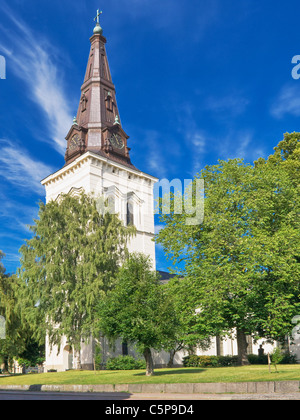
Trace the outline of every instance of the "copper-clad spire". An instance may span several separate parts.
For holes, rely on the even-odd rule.
[[[109,158],[127,163],[131,165],[129,157],[129,149],[127,146],[127,141],[128,137],[122,128],[121,122],[116,99],[116,92],[112,79],[105,48],[106,39],[103,35],[103,31],[99,23],[99,16],[103,13],[98,10],[96,18],[97,22],[94,29],[94,33],[90,39],[91,46],[85,75],[83,84],[81,88],[81,95],[76,118],[77,124],[72,126],[66,138],[68,142],[68,146],[65,158],[67,164],[79,155],[89,150],[100,154],[104,154]],[[77,135],[77,139],[78,147],[72,146],[71,151],[69,145],[70,139]]]

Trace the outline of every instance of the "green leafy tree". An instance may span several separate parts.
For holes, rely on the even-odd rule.
[[[77,362],[80,367],[80,351],[81,341],[87,340],[94,334],[96,317],[95,306],[114,285],[119,268],[127,253],[126,244],[129,236],[134,233],[134,228],[126,228],[118,218],[108,212],[100,211],[99,202],[93,196],[82,193],[79,197],[68,195],[61,195],[59,200],[51,201],[46,205],[40,202],[39,217],[31,228],[34,236],[21,247],[21,268],[19,272],[19,281],[20,285],[18,295],[23,317],[30,325],[33,332],[33,339],[40,343],[44,342],[46,333],[49,339],[50,345],[60,345],[62,336],[65,336],[68,342],[79,353]]]
[[[176,324],[174,327],[174,337],[167,347],[170,355],[168,367],[172,367],[176,353],[181,350],[186,350],[190,354],[194,354],[196,348],[200,348],[203,350],[207,350],[210,346],[211,342],[210,335],[211,331],[209,331],[208,325],[204,325],[199,329],[197,306],[197,294],[193,292],[195,289],[193,283],[190,279],[174,277],[164,287],[167,294],[173,303],[176,316]]]
[[[32,340],[30,336],[29,336],[26,341],[25,345],[25,349],[20,355],[19,353],[19,358],[20,358],[27,361],[29,366],[33,367],[37,365],[41,365],[44,363],[45,359],[45,347],[44,343],[41,345]]]
[[[266,160],[260,159],[255,163],[256,175],[265,185],[257,189],[255,200],[255,210],[257,216],[253,225],[253,234],[257,243],[261,245],[260,261],[264,274],[264,280],[263,287],[258,290],[264,298],[264,304],[261,315],[261,333],[268,337],[281,340],[292,331],[292,318],[299,313],[300,265],[299,217],[300,211],[299,199],[300,187],[300,133],[286,133],[283,140],[274,148],[275,152]],[[273,183],[273,188],[263,195],[269,184]]]
[[[276,347],[271,354],[271,361],[275,368],[275,372],[278,373],[277,367],[277,363],[278,364],[283,360],[284,356],[283,356],[282,352],[279,347]]]
[[[5,268],[2,263],[1,260],[5,255],[0,251],[0,315],[4,324],[2,333],[0,337],[0,355],[2,370],[8,370],[14,358],[23,351],[24,352],[27,333],[26,329],[23,328],[21,321],[20,314],[17,307],[17,299],[16,295],[17,287],[17,278],[13,275],[5,274]]]
[[[104,335],[112,340],[122,338],[124,342],[134,343],[141,354],[143,354],[146,362],[146,375],[149,376],[154,374],[153,362],[151,349],[160,350],[169,344],[170,340],[174,340],[174,333],[176,326],[176,315],[172,301],[165,292],[164,288],[160,285],[157,273],[153,271],[148,257],[141,254],[132,254],[122,267],[120,271],[117,284],[98,305],[99,329]]]
[[[216,335],[224,335],[235,329],[237,338],[239,363],[247,364],[247,345],[246,336],[250,334],[280,339],[291,330],[291,323],[293,316],[299,313],[299,266],[298,262],[299,248],[299,183],[296,179],[298,160],[291,157],[299,150],[298,142],[292,140],[285,144],[280,143],[275,152],[276,159],[270,157],[268,161],[259,160],[255,166],[245,164],[239,159],[220,161],[218,165],[208,166],[197,176],[203,178],[205,183],[205,218],[203,224],[191,226],[186,223],[187,214],[177,214],[173,211],[168,215],[162,214],[161,219],[165,226],[157,236],[157,242],[162,244],[169,259],[176,265],[184,263],[183,273],[191,286],[190,292],[196,297],[191,306],[199,311],[197,316],[199,331],[203,331],[207,328]]]

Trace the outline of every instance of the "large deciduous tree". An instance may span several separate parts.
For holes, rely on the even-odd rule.
[[[31,326],[36,340],[43,342],[47,334],[51,345],[60,345],[62,336],[65,336],[68,342],[79,354],[77,363],[80,367],[80,350],[81,341],[87,340],[94,333],[95,327],[96,305],[113,286],[120,266],[127,254],[126,244],[129,236],[133,234],[135,228],[125,228],[116,215],[100,211],[97,201],[93,196],[83,193],[79,196],[61,195],[57,201],[51,201],[47,204],[40,203],[39,217],[31,228],[34,236],[21,247],[21,268],[19,272],[19,299],[23,316]]]
[[[197,314],[199,331],[208,328],[216,334],[226,334],[235,328],[238,345],[238,356],[241,364],[247,364],[247,348],[246,335],[265,336],[274,339],[281,339],[292,330],[292,317],[299,313],[300,292],[299,251],[300,236],[299,221],[299,132],[292,135],[286,135],[284,141],[279,144],[274,153],[267,161],[261,159],[254,165],[247,165],[239,159],[220,161],[218,165],[207,166],[196,178],[203,178],[205,183],[205,216],[203,224],[192,226],[185,222],[189,215],[171,213],[162,215],[161,220],[165,226],[157,236],[157,242],[162,244],[167,255],[175,264],[184,262],[184,280],[195,298],[193,302],[194,309],[198,308]]]

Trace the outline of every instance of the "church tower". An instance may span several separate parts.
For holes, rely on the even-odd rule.
[[[91,45],[85,76],[83,84],[81,88],[81,95],[77,115],[74,119],[74,123],[66,137],[67,143],[67,148],[65,158],[67,165],[83,154],[89,151],[101,156],[122,164],[130,168],[135,169],[130,161],[129,152],[130,150],[127,144],[128,137],[122,128],[116,100],[115,86],[113,84],[105,48],[106,41],[98,21],[93,35],[90,39]],[[99,20],[99,11],[97,17]]]
[[[46,201],[55,200],[63,193],[77,194],[83,191],[107,198],[114,211],[126,225],[134,224],[138,234],[129,242],[128,247],[131,252],[138,251],[150,256],[155,270],[154,218],[153,201],[153,186],[158,179],[137,169],[132,163],[130,158],[129,137],[123,129],[116,99],[116,92],[113,84],[105,48],[106,40],[99,22],[101,12],[97,11],[97,22],[90,40],[91,45],[83,84],[81,88],[81,92],[77,114],[66,137],[65,165],[61,169],[45,178],[42,182],[46,190]],[[67,342],[63,342],[59,354],[55,345],[52,350],[46,342],[46,370],[55,369],[59,371],[75,368],[72,350]],[[81,355],[82,367],[87,369],[92,367],[93,360],[91,347],[83,346]]]

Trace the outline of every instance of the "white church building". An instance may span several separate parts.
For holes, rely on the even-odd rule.
[[[66,137],[66,145],[65,164],[63,168],[45,178],[42,182],[46,190],[46,201],[55,200],[63,193],[76,193],[83,191],[106,197],[114,207],[115,211],[125,224],[133,223],[137,230],[137,235],[131,240],[128,250],[142,252],[151,257],[154,269],[156,268],[154,234],[154,203],[153,192],[154,184],[159,180],[155,177],[137,169],[130,160],[130,149],[128,145],[128,136],[123,129],[116,99],[115,87],[112,80],[105,47],[106,41],[98,20],[94,32],[90,40],[91,46],[78,109],[77,114]],[[46,339],[46,354],[45,371],[52,369],[59,371],[76,368],[76,358],[71,347],[67,341],[63,338],[60,350],[54,345],[52,349]],[[198,354],[217,355],[237,355],[237,346],[235,338],[222,341],[217,338],[213,338],[211,348],[207,351]],[[118,342],[114,352],[110,349],[106,340],[102,336],[101,341],[104,362],[109,357],[121,354],[135,355],[134,349],[128,347],[126,343]],[[81,365],[83,369],[94,369],[94,344],[92,339],[89,343],[83,343],[81,351]],[[164,352],[152,354],[155,366],[165,366],[169,360],[169,355]],[[258,353],[259,344],[263,344],[266,353],[272,350],[272,346],[262,341],[255,344],[249,342],[249,353]],[[174,365],[182,365],[182,359],[186,354],[182,351],[175,354]]]

